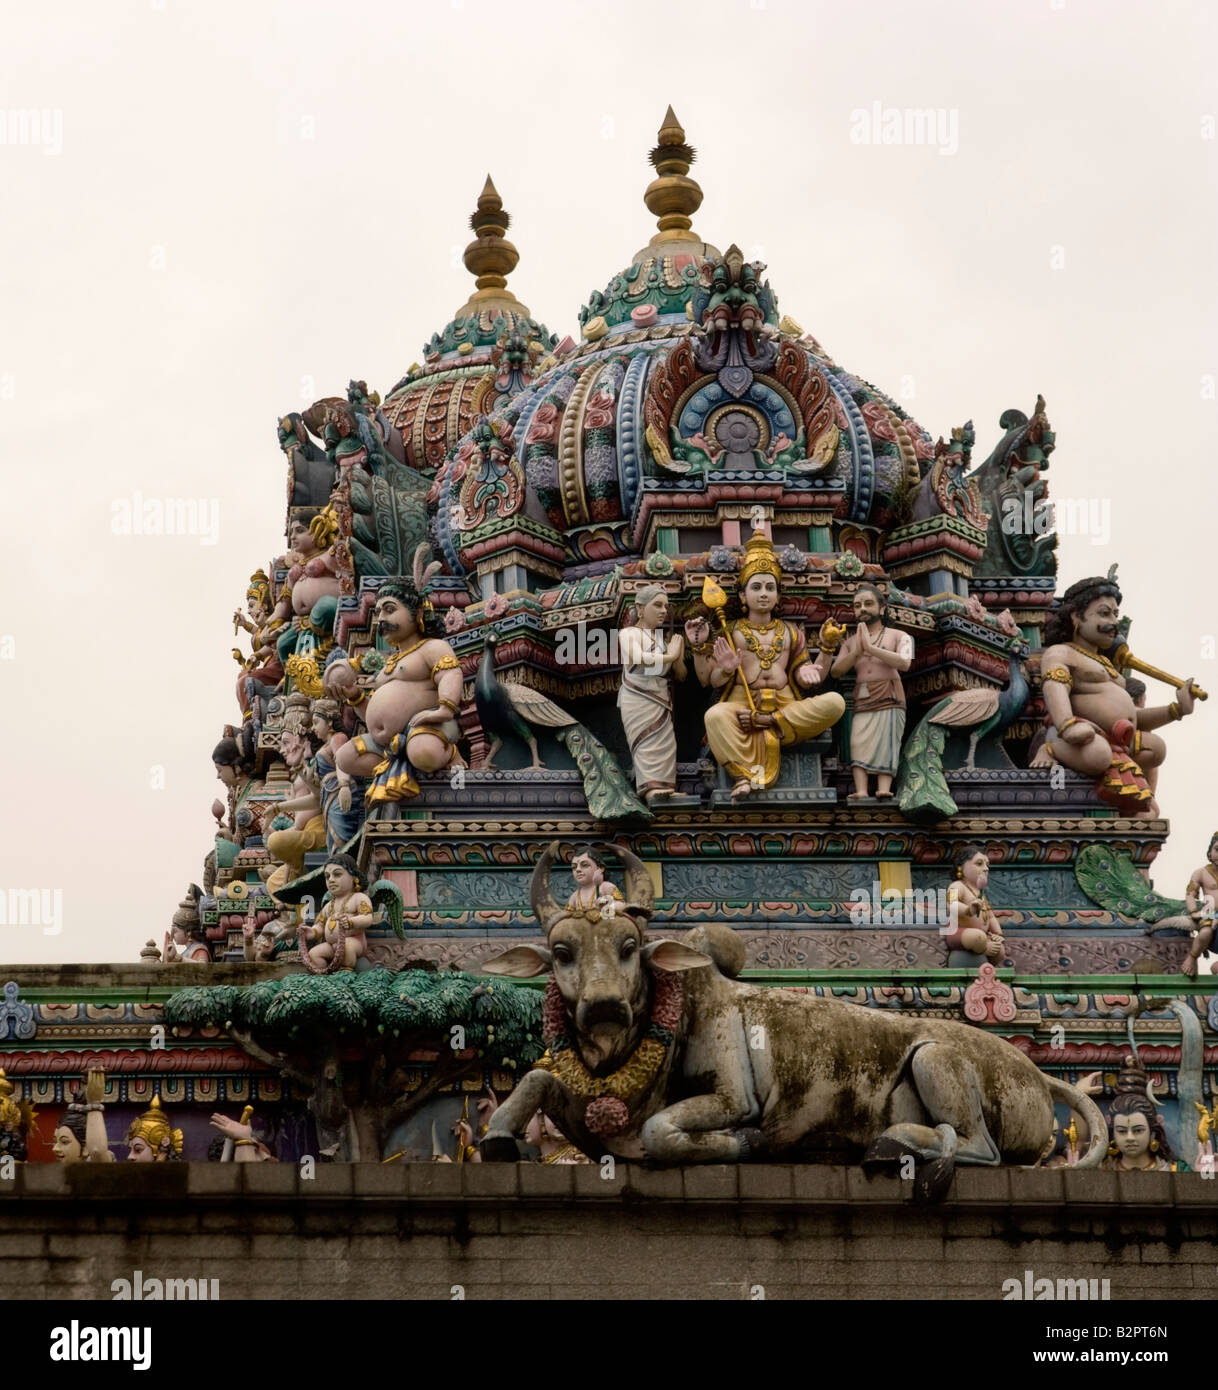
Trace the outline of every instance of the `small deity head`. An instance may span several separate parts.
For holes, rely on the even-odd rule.
[[[589,845],[577,847],[571,863],[571,872],[579,888],[599,887],[603,881],[605,872],[603,856]]]
[[[227,787],[235,787],[250,771],[249,761],[243,750],[236,740],[230,737],[222,738],[213,750],[212,759],[218,779]]]
[[[1108,576],[1084,578],[1068,588],[1046,624],[1045,646],[1074,641],[1085,641],[1102,651],[1114,645],[1119,637],[1119,620],[1122,595],[1115,578],[1115,565]]]
[[[67,1164],[83,1160],[86,1131],[86,1115],[82,1093],[77,1089],[73,1094],[73,1100],[56,1127],[53,1135],[52,1150],[56,1160]]]
[[[887,615],[887,604],[881,592],[873,583],[861,583],[857,587],[852,603],[853,610],[856,621],[870,626],[875,623],[881,623]]]
[[[983,893],[988,885],[989,863],[987,852],[981,845],[972,844],[964,846],[956,852],[954,859],[957,877],[978,893]]]
[[[739,573],[739,593],[747,615],[765,620],[777,609],[779,602],[779,588],[782,572],[770,539],[759,531],[753,531],[746,546],[746,555]]]
[[[403,647],[423,635],[423,602],[414,584],[408,579],[396,579],[381,586],[378,591],[373,617],[377,633],[394,646]]]
[[[173,1129],[161,1105],[159,1096],[154,1096],[151,1107],[132,1123],[126,1135],[126,1141],[129,1147],[128,1160],[139,1162],[157,1162],[180,1158],[183,1144],[182,1130]]]
[[[352,856],[345,854],[334,854],[327,859],[324,870],[325,883],[332,899],[345,896],[363,888],[362,876],[356,862]]]
[[[1151,1154],[1167,1159],[1171,1157],[1159,1113],[1152,1098],[1147,1075],[1132,1055],[1124,1063],[1116,1084],[1116,1095],[1110,1108],[1110,1156],[1119,1156],[1130,1164],[1144,1163]]]
[[[250,584],[247,590],[247,615],[255,622],[264,621],[272,611],[270,580],[264,571],[258,570],[251,577]]]
[[[328,697],[318,697],[311,701],[312,731],[317,740],[326,741],[332,736],[339,724],[340,708],[337,701]]]
[[[661,585],[652,584],[645,586],[635,593],[634,602],[638,626],[649,631],[662,627],[667,618],[669,610],[669,596]]]

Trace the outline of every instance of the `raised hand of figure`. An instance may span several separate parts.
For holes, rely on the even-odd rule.
[[[798,667],[795,673],[796,680],[806,686],[819,685],[823,679],[823,672],[819,666],[812,662],[805,662]]]
[[[720,636],[715,641],[713,650],[715,661],[720,669],[729,672],[733,672],[738,668],[740,661],[739,654],[735,647],[726,637]]]
[[[88,1104],[100,1104],[104,1102],[106,1081],[105,1071],[99,1069],[90,1069],[86,1075],[85,1099]]]
[[[210,1127],[217,1129],[224,1137],[235,1141],[241,1139],[249,1139],[253,1137],[251,1126],[241,1124],[237,1121],[217,1112],[212,1114],[209,1123]]]
[[[857,626],[860,647],[864,650],[872,649],[875,645],[868,626],[866,622],[860,622]]]
[[[252,914],[249,914],[243,919],[242,930],[243,937],[248,940],[253,938],[255,931],[255,921]]]
[[[709,637],[709,625],[705,618],[697,617],[686,620],[684,626],[685,636],[692,645],[699,645]]]
[[[1191,714],[1195,708],[1195,697],[1193,693],[1193,677],[1185,679],[1176,692],[1176,702],[1182,716]]]

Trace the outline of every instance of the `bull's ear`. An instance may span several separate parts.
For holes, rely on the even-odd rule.
[[[475,972],[523,978],[529,978],[543,973],[551,968],[552,958],[550,950],[546,947],[523,945],[511,949],[500,955],[479,964]]]
[[[674,941],[664,939],[648,943],[642,949],[642,956],[649,965],[670,971],[682,971],[699,968],[713,963],[711,957]]]

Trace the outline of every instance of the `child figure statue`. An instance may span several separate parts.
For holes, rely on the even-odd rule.
[[[327,974],[343,970],[354,970],[357,959],[367,953],[366,930],[376,922],[373,904],[364,891],[358,867],[350,855],[337,854],[326,861],[324,875],[329,897],[313,925],[301,923],[298,930],[301,956],[310,972],[316,974]],[[311,939],[317,942],[310,948],[307,944]]]
[[[948,887],[948,904],[950,916],[950,929],[944,937],[948,948],[968,951],[983,956],[995,967],[1002,961],[1005,947],[998,918],[984,894],[988,885],[989,863],[985,850],[975,844],[960,849],[956,857],[956,880]]]

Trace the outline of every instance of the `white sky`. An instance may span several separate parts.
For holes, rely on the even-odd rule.
[[[62,891],[62,932],[0,926],[0,960],[132,960],[164,927],[212,841],[210,748],[234,713],[231,615],[253,570],[279,547],[285,484],[275,419],[360,376],[385,393],[467,296],[467,218],[489,169],[506,203],[522,261],[510,285],[553,331],[575,333],[578,306],[625,264],[654,228],[642,201],[656,129],[670,100],[700,156],[694,170],[707,195],[694,225],[710,242],[765,259],[780,304],[846,367],[894,394],[934,436],[972,416],[979,462],[997,440],[999,413],[1045,396],[1057,439],[1052,490],[1110,504],[1108,541],[1069,536],[1060,550],[1062,584],[1119,561],[1137,654],[1216,688],[1214,579],[1216,264],[1214,6],[1105,0],[820,4],[786,0],[565,4],[356,4],[66,0],[53,6],[8,6],[0,64],[0,304],[0,457],[5,465],[0,674],[6,757],[0,887]],[[1213,795],[1218,698],[1169,735],[1160,799],[1175,828],[1155,874],[1159,890],[1179,895],[1218,823]],[[851,113],[875,104],[954,111],[959,151],[852,143]],[[113,508],[138,494],[218,503],[219,539],[113,535]],[[50,151],[22,142],[14,112],[50,112]]]

